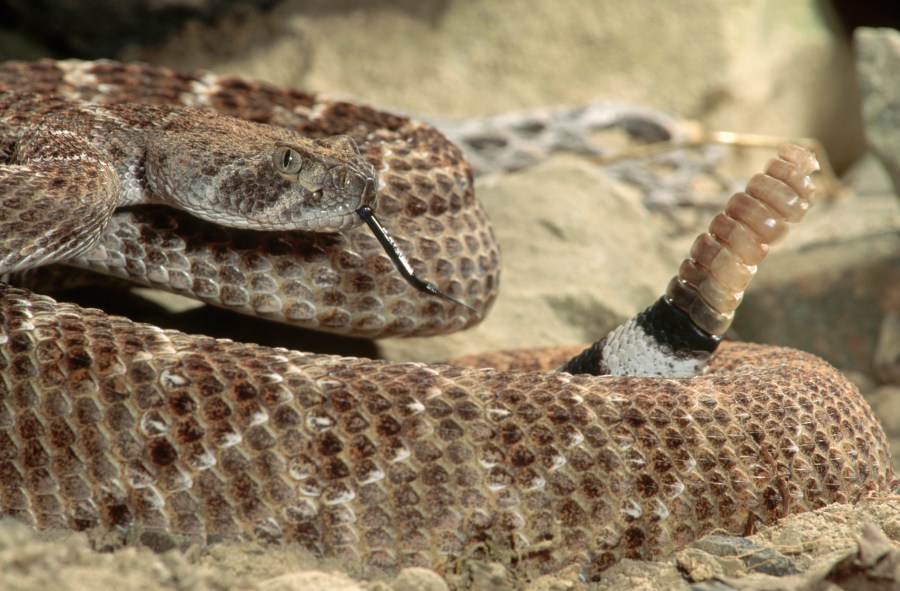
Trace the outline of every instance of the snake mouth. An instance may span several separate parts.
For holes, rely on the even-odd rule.
[[[304,198],[285,206],[281,215],[287,220],[282,229],[296,229],[315,232],[337,232],[349,230],[358,225],[361,220],[357,213],[361,207],[375,208],[378,194],[378,184],[374,176],[364,176],[360,174],[356,177],[361,181],[349,191],[332,184],[320,184],[303,186]]]

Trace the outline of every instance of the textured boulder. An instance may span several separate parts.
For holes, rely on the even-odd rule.
[[[857,56],[857,72],[862,95],[862,109],[865,125],[865,133],[868,143],[884,164],[891,177],[895,192],[900,194],[900,31],[888,29],[860,28],[855,31],[855,44]]]

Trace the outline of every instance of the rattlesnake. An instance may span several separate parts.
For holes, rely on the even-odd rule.
[[[129,321],[5,285],[0,290],[0,512],[39,527],[161,529],[195,538],[245,537],[298,543],[319,555],[359,560],[369,569],[422,565],[453,573],[470,557],[496,559],[523,578],[577,564],[586,578],[596,576],[620,557],[659,557],[714,529],[743,534],[787,514],[888,490],[894,480],[884,433],[855,388],[835,370],[814,356],[785,349],[747,345],[721,347],[703,376],[676,379],[572,375],[562,372],[471,369],[324,356],[194,336]],[[390,225],[413,269],[474,309],[421,293],[402,280],[369,232],[329,220],[331,232],[264,232],[218,227],[163,206],[131,207],[111,213],[98,240],[82,247],[85,236],[62,240],[77,256],[69,263],[181,292],[221,306],[336,332],[371,336],[425,334],[465,328],[491,307],[498,282],[499,254],[487,217],[472,194],[472,177],[457,149],[426,125],[357,105],[236,79],[110,62],[40,62],[0,66],[0,96],[6,109],[0,117],[0,185],[3,271],[35,264],[22,255],[41,234],[23,230],[42,219],[75,233],[90,224],[88,215],[52,214],[29,206],[40,183],[50,192],[67,182],[54,162],[87,162],[84,187],[118,174],[125,193],[146,186],[148,165],[128,141],[114,140],[98,153],[68,152],[64,138],[84,139],[92,128],[112,124],[140,133],[175,113],[207,118],[181,106],[236,115],[250,121],[292,128],[314,138],[346,134],[379,177],[378,211]],[[749,267],[725,267],[697,251],[670,286],[669,295],[710,338],[726,326]],[[230,145],[201,126],[161,158],[179,159],[189,178],[207,174],[203,154],[214,153],[213,168],[221,168]],[[42,124],[50,139],[18,170],[23,142]],[[770,166],[771,175],[803,181],[808,171],[787,158]],[[725,254],[764,248],[735,229]],[[71,128],[54,115],[74,103],[101,122],[79,115]],[[132,157],[124,174],[92,166],[112,152],[114,165]],[[610,363],[601,344],[579,358],[581,364]],[[708,360],[703,354],[687,361],[694,370]],[[41,174],[27,174],[34,163],[49,164]],[[65,195],[91,197],[70,184]]]

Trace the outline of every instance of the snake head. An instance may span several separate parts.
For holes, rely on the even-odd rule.
[[[218,116],[207,120],[201,133],[168,133],[162,149],[148,148],[146,160],[147,181],[154,198],[211,222],[224,226],[260,230],[336,232],[348,229],[362,223],[356,211],[363,207],[374,207],[379,186],[374,167],[363,158],[354,140],[348,136],[337,136],[315,139],[304,137],[290,130]]]
[[[286,217],[307,222],[308,226],[302,229],[323,231],[344,229],[358,223],[358,218],[355,214],[359,208],[373,206],[377,192],[378,182],[372,165],[364,161],[354,140],[348,136],[339,135],[313,140],[311,146],[294,142],[277,144],[272,155],[272,165],[277,174],[290,183],[300,197],[283,210]]]

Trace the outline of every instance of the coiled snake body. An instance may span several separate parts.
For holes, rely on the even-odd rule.
[[[894,479],[884,435],[867,405],[848,381],[821,360],[798,351],[749,345],[722,347],[705,375],[680,379],[611,377],[405,364],[317,355],[187,335],[88,310],[3,284],[0,294],[0,511],[40,528],[157,528],[196,537],[222,536],[298,542],[319,555],[347,557],[382,569],[419,564],[451,572],[466,557],[488,556],[527,576],[577,564],[591,577],[622,557],[659,557],[714,529],[743,534],[785,515],[888,490]],[[471,176],[458,151],[430,127],[359,106],[232,79],[106,62],[42,62],[0,66],[0,157],[0,256],[8,270],[32,266],[27,256],[48,227],[90,231],[62,241],[75,264],[183,293],[232,309],[339,332],[373,336],[432,333],[462,328],[477,320],[471,310],[416,292],[401,280],[371,235],[340,217],[355,206],[335,197],[329,219],[315,228],[342,232],[267,232],[222,228],[159,205],[103,212],[101,223],[69,206],[35,209],[33,200],[56,191],[92,208],[100,180],[117,175],[122,195],[184,183],[203,183],[234,164],[218,121],[163,139],[154,164],[127,139],[178,112],[192,125],[204,116],[179,104],[300,131],[311,138],[348,134],[381,180],[378,208],[417,271],[481,312],[492,305],[500,261],[492,230],[472,193]],[[71,151],[67,137],[81,141],[108,124],[129,131],[91,153]],[[260,187],[249,167],[236,172],[243,180],[213,192],[226,195]],[[319,143],[338,151],[336,167],[357,166],[352,156],[328,140]],[[62,166],[76,161],[87,166],[74,185]],[[167,164],[182,177],[149,178]],[[83,117],[59,117],[75,100]],[[35,147],[27,164],[20,163],[23,143]],[[169,105],[164,111],[144,110],[143,104]],[[94,164],[113,155],[112,169]],[[278,130],[277,143],[294,142]]]

